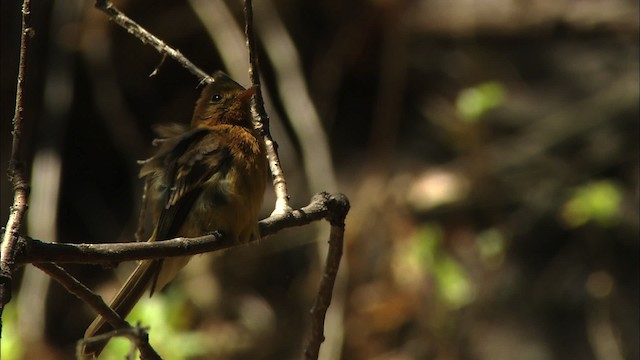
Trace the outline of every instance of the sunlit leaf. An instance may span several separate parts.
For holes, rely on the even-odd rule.
[[[494,228],[491,228],[480,233],[476,239],[476,243],[481,259],[489,266],[496,267],[502,264],[504,260],[506,244],[503,236],[501,232]]]
[[[150,328],[149,333],[150,341],[154,347],[165,359],[185,359],[206,354],[206,339],[197,332],[183,330],[185,326],[185,315],[183,310],[185,299],[179,292],[170,290],[166,292],[149,297],[143,297],[133,310],[127,320],[134,324],[139,323]],[[104,359],[120,359],[130,350],[130,341],[115,339],[105,349]]]
[[[394,273],[399,283],[409,287],[419,287],[426,276],[431,276],[435,281],[439,297],[449,308],[456,309],[473,301],[473,289],[466,272],[454,257],[450,255],[442,245],[443,233],[440,225],[430,223],[422,226],[410,240],[410,242],[399,251],[394,258]]]
[[[2,339],[0,359],[11,360],[15,360],[22,359],[25,350],[18,333],[17,328],[17,316],[15,307],[16,301],[14,301],[7,304],[3,310],[2,325]]]
[[[612,225],[616,220],[619,214],[622,192],[618,185],[610,181],[605,180],[586,184],[576,189],[571,197],[564,205],[561,212],[561,216],[566,225],[573,227],[578,227],[590,222],[594,222],[604,227]]]
[[[504,88],[499,82],[486,82],[476,86],[462,90],[459,95],[456,102],[456,108],[462,119],[468,122],[475,122],[486,112],[499,106],[504,102],[505,94]]]
[[[450,307],[454,308],[458,308],[467,304],[473,300],[473,292],[467,274],[459,263],[453,257],[447,256],[439,259],[434,269],[439,288],[441,295]]]

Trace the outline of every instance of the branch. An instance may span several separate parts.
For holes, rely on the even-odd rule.
[[[130,327],[130,324],[123,319],[103,301],[101,297],[96,294],[58,265],[51,263],[38,263],[34,265],[51,277],[59,283],[72,294],[93,308],[97,312],[104,317],[107,322],[116,328]]]
[[[108,337],[119,336],[125,336],[131,339],[141,352],[141,359],[161,359],[157,353],[151,346],[148,341],[148,335],[145,329],[138,327],[133,327],[105,303],[102,298],[93,292],[61,267],[52,263],[40,263],[34,265],[62,285],[65,289],[90,306],[106,320],[110,325],[119,330],[103,335]],[[100,340],[95,337],[81,341],[91,342]]]
[[[76,351],[76,359],[82,359],[87,356],[83,354],[83,350],[86,346],[90,346],[95,343],[99,344],[104,343],[110,339],[116,337],[127,337],[140,351],[140,360],[160,360],[162,359],[149,343],[148,327],[143,327],[138,324],[134,327],[121,328],[88,338],[85,338],[77,342]],[[132,359],[134,355],[130,355],[127,359]]]
[[[53,262],[58,263],[111,263],[125,261],[149,259],[159,259],[169,257],[191,255],[215,251],[235,246],[234,242],[226,241],[221,233],[216,232],[212,234],[193,238],[178,238],[155,242],[106,243],[102,244],[87,244],[53,243],[25,237],[20,237],[17,245],[16,264]],[[319,193],[312,198],[310,204],[302,208],[283,215],[274,215],[259,222],[261,237],[264,238],[286,228],[305,225],[323,219],[331,219],[334,215],[331,210],[334,203],[348,203],[345,196],[341,194],[331,195],[327,193]]]
[[[155,75],[167,55],[176,61],[186,69],[199,78],[203,82],[210,83],[214,81],[207,73],[200,69],[190,61],[179,51],[174,49],[152,34],[118,10],[111,1],[105,0],[96,0],[95,7],[104,12],[117,24],[124,28],[131,34],[136,37],[144,43],[153,46],[159,53],[163,55],[161,62],[151,75]]]
[[[269,126],[269,118],[264,107],[264,102],[260,85],[260,79],[255,37],[253,27],[253,9],[251,0],[244,0],[245,32],[246,37],[250,63],[249,74],[252,85],[257,88],[254,100],[251,104],[251,110],[256,128],[262,135],[265,143],[276,197],[276,203],[272,215],[280,215],[288,213],[292,210],[289,204],[289,197],[286,182],[277,151],[277,144],[273,139],[270,133]]]
[[[5,304],[11,300],[11,284],[15,261],[16,246],[19,238],[19,231],[28,206],[27,202],[29,190],[29,186],[26,179],[25,166],[21,159],[21,135],[23,115],[23,94],[25,69],[29,43],[34,34],[33,30],[30,26],[31,13],[30,6],[30,0],[24,0],[22,10],[22,30],[16,93],[16,103],[13,122],[13,132],[12,148],[8,170],[8,177],[13,186],[14,194],[14,200],[5,230],[0,251],[0,317]]]
[[[309,360],[314,360],[318,359],[319,351],[321,345],[324,340],[324,324],[327,311],[331,302],[333,290],[343,252],[343,243],[345,227],[344,221],[349,210],[350,206],[346,196],[339,194],[333,201],[328,203],[329,209],[329,215],[327,219],[331,224],[329,243],[329,247],[326,260],[325,267],[316,299],[310,312],[311,316],[311,334],[305,349],[305,358]]]
[[[108,336],[133,336],[135,345],[140,349],[142,359],[155,359],[159,358],[149,344],[146,333],[134,328],[113,311],[101,298],[53,262],[62,263],[93,263],[164,258],[174,256],[182,256],[218,250],[234,246],[232,242],[225,242],[220,233],[194,238],[178,238],[159,242],[100,244],[77,244],[51,243],[25,237],[20,237],[16,259],[17,263],[32,263],[60,283],[71,293],[89,305],[117,330]],[[286,228],[305,225],[323,219],[327,220],[331,225],[328,252],[324,272],[315,302],[311,310],[311,334],[305,350],[305,359],[317,359],[320,346],[324,340],[324,322],[326,313],[331,301],[332,293],[343,250],[344,221],[350,207],[348,199],[342,194],[319,193],[312,198],[309,205],[288,214],[271,216],[259,222],[261,236],[266,237]]]

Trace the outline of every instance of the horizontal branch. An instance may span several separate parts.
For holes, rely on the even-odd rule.
[[[16,264],[52,262],[57,263],[112,263],[124,261],[151,259],[190,255],[215,251],[239,245],[226,240],[222,233],[214,232],[212,234],[193,238],[178,238],[155,242],[142,242],[93,244],[89,243],[79,244],[46,242],[28,237],[21,236],[17,245]],[[276,233],[285,228],[301,226],[323,219],[331,220],[350,207],[347,198],[342,194],[319,193],[312,198],[309,205],[286,214],[271,216],[259,222],[260,233],[263,238]]]

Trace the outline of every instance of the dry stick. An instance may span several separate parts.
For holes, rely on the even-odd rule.
[[[21,225],[28,206],[27,202],[29,190],[29,186],[26,179],[25,166],[21,159],[21,135],[23,115],[23,95],[25,67],[28,51],[29,40],[33,37],[33,30],[30,26],[30,0],[24,0],[22,10],[22,30],[16,93],[16,103],[13,122],[11,157],[9,161],[8,174],[9,179],[13,186],[14,194],[14,199],[4,234],[0,251],[0,317],[5,305],[11,298],[11,282],[15,263],[14,259]]]
[[[329,241],[329,247],[326,260],[324,273],[321,279],[320,285],[316,299],[311,310],[311,335],[307,343],[305,350],[305,359],[310,360],[314,360],[318,359],[319,351],[321,345],[324,340],[324,323],[327,310],[331,302],[333,289],[338,271],[340,262],[343,252],[343,243],[345,227],[344,221],[349,210],[350,205],[346,196],[340,194],[332,199],[334,201],[328,202],[329,210],[329,217],[326,219],[331,223],[331,227]]]
[[[53,263],[35,263],[34,265],[47,274],[63,286],[65,289],[90,306],[105,318],[105,320],[115,328],[130,327],[130,324],[123,319],[103,301],[101,297],[93,292],[82,283],[76,279],[60,266]]]
[[[111,1],[101,0],[96,0],[95,7],[109,15],[114,22],[124,28],[130,33],[146,44],[152,45],[157,51],[163,55],[163,58],[158,66],[161,66],[165,56],[169,56],[175,60],[186,69],[199,78],[203,82],[210,83],[214,81],[208,74],[200,69],[191,62],[179,51],[169,46],[118,10]],[[152,74],[158,72],[156,68]]]
[[[144,329],[138,328],[134,328],[105,303],[101,297],[93,292],[64,269],[57,265],[52,263],[39,263],[34,265],[58,282],[68,291],[90,306],[115,328],[120,330],[109,333],[110,337],[119,335],[124,331],[133,341],[140,351],[142,359],[161,359],[157,353],[151,346],[148,341],[148,334]]]
[[[260,86],[260,80],[253,21],[253,9],[251,0],[244,0],[245,31],[250,63],[249,74],[252,85],[257,87],[254,101],[250,105],[256,128],[263,136],[267,151],[267,156],[272,176],[274,189],[276,197],[276,203],[272,215],[284,214],[289,213],[292,209],[289,204],[289,197],[285,178],[281,167],[277,150],[277,144],[273,139],[270,133],[269,126],[269,118],[264,107],[264,103]]]

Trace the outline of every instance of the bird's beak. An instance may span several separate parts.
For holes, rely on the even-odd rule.
[[[242,102],[246,102],[250,101],[251,98],[256,92],[257,87],[253,86],[237,95],[236,98]]]

